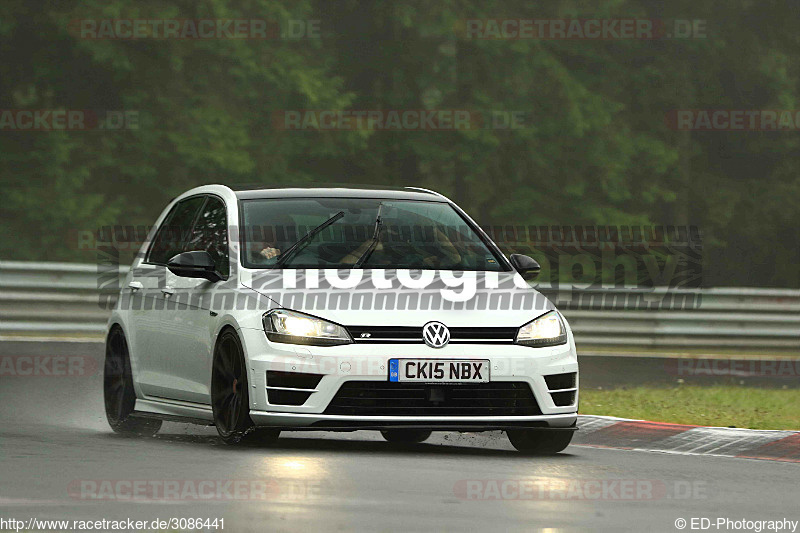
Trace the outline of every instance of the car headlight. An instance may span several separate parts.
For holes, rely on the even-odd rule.
[[[348,344],[353,342],[345,328],[337,324],[299,312],[282,309],[276,309],[263,314],[263,323],[266,334],[269,340],[275,342],[323,346]]]
[[[559,314],[555,311],[551,311],[526,324],[519,328],[514,343],[530,346],[538,347],[559,345],[567,342],[567,337],[566,328]]]

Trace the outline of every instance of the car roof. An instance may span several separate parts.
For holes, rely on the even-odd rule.
[[[232,187],[238,199],[296,198],[311,198],[315,197],[332,198],[375,198],[403,200],[416,200],[440,202],[449,202],[445,197],[435,192],[422,189],[406,188],[401,189],[392,188],[329,187],[259,188],[236,188]]]

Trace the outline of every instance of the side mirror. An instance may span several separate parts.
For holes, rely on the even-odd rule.
[[[215,269],[215,264],[210,254],[206,251],[190,251],[177,254],[168,261],[167,268],[177,276],[191,278],[201,278],[213,282],[223,279]]]
[[[509,258],[512,265],[526,281],[534,279],[540,272],[541,268],[538,262],[529,256],[520,254],[511,254]]]

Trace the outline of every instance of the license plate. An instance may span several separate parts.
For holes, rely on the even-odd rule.
[[[458,383],[463,382],[489,382],[489,360],[450,360],[428,359],[389,359],[389,381],[394,382]]]

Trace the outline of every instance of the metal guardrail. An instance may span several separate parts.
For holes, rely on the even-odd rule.
[[[580,290],[557,293],[544,290],[569,320],[580,349],[621,347],[640,350],[702,348],[740,349],[800,354],[800,290],[742,288],[677,289],[658,288],[643,290],[613,288]],[[109,311],[98,305],[102,296],[113,299],[116,295],[98,289],[98,266],[91,264],[47,263],[0,261],[0,336],[34,335],[59,336],[102,336]],[[120,286],[110,282],[114,271],[102,273],[103,285]],[[119,268],[119,276],[125,277],[128,268]]]

